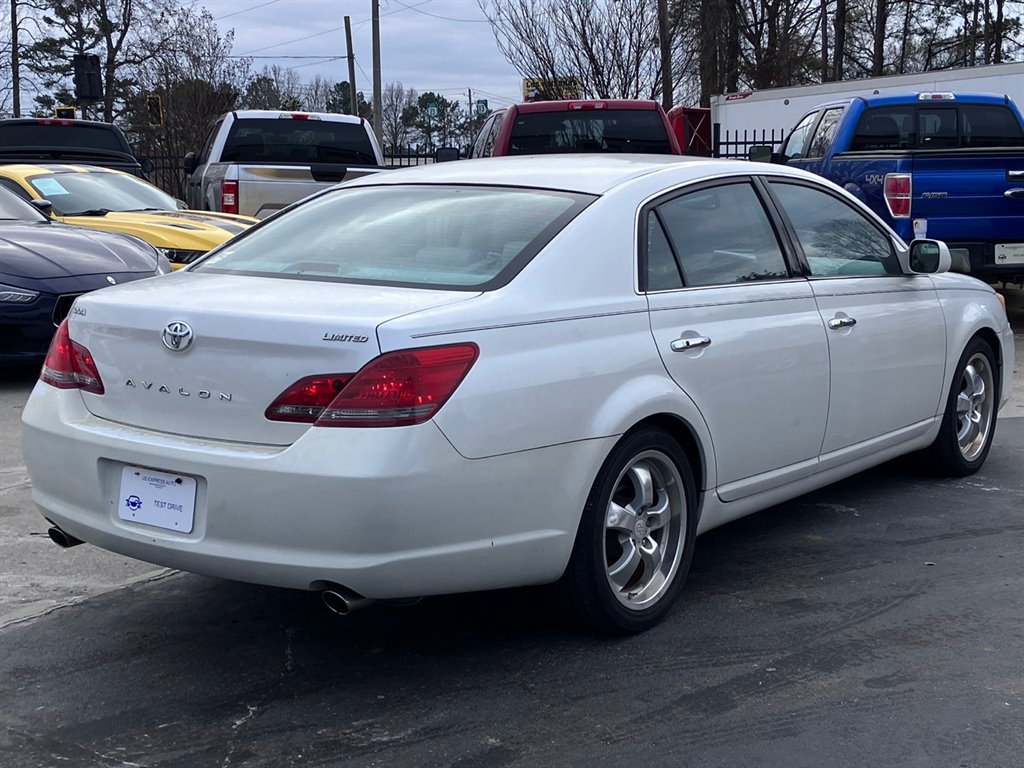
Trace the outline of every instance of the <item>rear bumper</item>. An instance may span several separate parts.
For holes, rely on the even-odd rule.
[[[951,252],[958,250],[965,251],[970,265],[970,274],[989,283],[1000,282],[1019,283],[1024,282],[1024,262],[1020,263],[1000,262],[996,260],[995,249],[995,243],[989,242],[969,242],[945,241]],[[1020,243],[1024,242],[1016,238],[1009,238],[1003,242],[1007,244]]]
[[[220,443],[134,429],[90,415],[77,391],[61,391],[39,383],[23,412],[23,453],[33,484],[33,496],[43,515],[85,542],[148,562],[236,580],[300,589],[321,589],[328,583],[340,584],[370,598],[398,598],[551,582],[559,577],[567,563],[589,486],[615,438],[568,444],[480,460],[468,460],[459,455],[433,423],[394,429],[311,429],[289,448]],[[193,531],[181,533],[125,521],[118,517],[121,471],[125,464],[190,475],[198,479]]]

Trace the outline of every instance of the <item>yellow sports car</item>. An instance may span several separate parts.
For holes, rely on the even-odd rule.
[[[32,203],[57,220],[69,224],[136,236],[158,249],[178,268],[193,261],[211,249],[258,222],[256,218],[212,212],[185,210],[180,202],[153,185],[135,176],[120,171],[99,167],[57,164],[0,164],[0,184],[29,201],[48,201],[49,205]]]

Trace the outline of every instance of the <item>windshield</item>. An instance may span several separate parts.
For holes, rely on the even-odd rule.
[[[41,211],[20,198],[14,193],[0,185],[0,221],[15,221],[31,223],[49,220]]]
[[[200,262],[192,271],[225,272],[304,279],[466,290],[495,288],[506,283],[563,227],[592,200],[590,196],[542,190],[481,187],[401,186],[341,188],[300,205],[285,215],[267,221]]]
[[[659,113],[653,110],[582,110],[570,112],[531,112],[518,114],[512,129],[508,155],[559,153],[614,152],[670,154],[671,150],[667,129]]]
[[[30,177],[26,180],[40,196],[52,203],[55,214],[61,216],[81,214],[87,211],[135,211],[148,209],[167,210],[176,210],[180,207],[174,199],[154,186],[136,177],[126,174],[107,172],[92,172],[70,173],[43,174]]]
[[[354,163],[377,166],[377,160],[366,128],[361,124],[314,120],[298,120],[287,118],[237,119],[232,125],[221,155],[221,162],[245,162],[285,164],[338,163]]]

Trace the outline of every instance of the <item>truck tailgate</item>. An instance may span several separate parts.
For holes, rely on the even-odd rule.
[[[240,214],[264,218],[287,206],[312,194],[339,183],[386,170],[378,167],[333,165],[283,165],[237,164],[239,207]]]
[[[927,220],[927,236],[947,240],[972,240],[996,242],[1019,242],[1024,240],[1024,149],[988,149],[977,153],[962,149],[947,153],[916,152],[913,162],[912,216],[914,220]]]

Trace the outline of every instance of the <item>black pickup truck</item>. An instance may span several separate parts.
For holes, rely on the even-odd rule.
[[[152,162],[147,158],[141,160],[136,158],[123,132],[113,124],[84,120],[48,118],[17,118],[0,120],[0,162],[11,163],[55,162],[103,166],[131,173],[141,177],[152,170]]]

